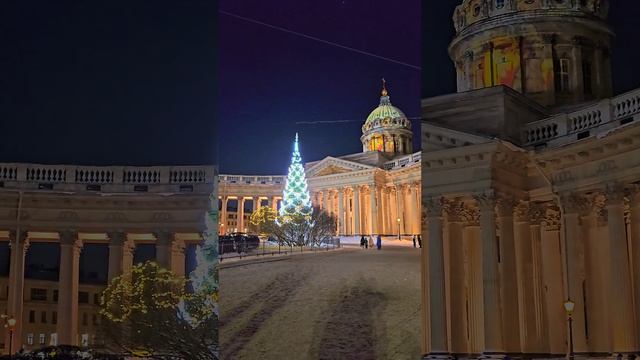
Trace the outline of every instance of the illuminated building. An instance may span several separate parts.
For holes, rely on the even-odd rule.
[[[495,0],[491,1],[463,1],[454,14],[458,33],[449,50],[457,68],[459,92],[422,100],[423,230],[428,246],[422,252],[423,350],[426,358],[514,358],[564,358],[569,353],[579,358],[611,358],[638,352],[640,341],[640,130],[640,89],[611,97],[609,45],[612,32],[605,22],[608,1]],[[569,318],[563,305],[569,299],[574,306]]]

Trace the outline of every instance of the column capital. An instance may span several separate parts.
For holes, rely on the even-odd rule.
[[[605,186],[604,193],[606,197],[606,207],[623,205],[627,192],[623,184],[619,183],[610,183]]]
[[[578,193],[572,192],[566,192],[561,194],[560,195],[560,202],[565,213],[568,214],[580,214],[580,215],[588,213],[592,207],[592,203],[590,199]]]
[[[488,210],[495,211],[496,201],[495,194],[491,190],[486,192],[478,193],[473,195],[473,198],[477,203],[481,211],[486,211]]]
[[[518,200],[514,197],[510,195],[500,195],[494,198],[496,203],[499,217],[514,217],[514,212],[519,204]]]
[[[30,243],[28,235],[28,231],[22,231],[21,230],[19,240],[16,235],[17,231],[15,230],[10,230],[9,233],[9,247],[12,248],[16,246],[16,245],[20,246],[21,245],[25,254],[26,254],[27,251],[30,245]]]
[[[60,240],[60,245],[63,246],[72,246],[79,249],[83,247],[82,241],[79,239],[77,231],[73,229],[66,229],[59,232]]]
[[[424,203],[427,218],[442,217],[442,214],[445,207],[445,203],[442,197],[428,197]]]

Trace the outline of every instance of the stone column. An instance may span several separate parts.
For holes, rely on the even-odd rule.
[[[584,100],[584,90],[583,75],[582,44],[584,41],[581,37],[577,36],[572,39],[573,46],[572,47],[572,59],[573,59],[571,79],[570,83],[572,87],[573,96],[576,101],[580,101]]]
[[[229,200],[228,196],[223,196],[222,201],[222,211],[221,217],[222,229],[221,229],[223,234],[225,234],[229,232],[228,226],[228,215],[227,217],[228,211],[228,200]]]
[[[533,336],[535,345],[535,353],[549,353],[550,349],[549,344],[549,334],[547,330],[547,317],[545,293],[545,286],[543,280],[542,240],[541,233],[541,224],[546,214],[545,208],[539,204],[529,204],[528,213],[531,253],[531,262],[533,280],[532,284],[533,294],[533,298],[532,302],[534,308],[535,334],[531,334],[527,332],[526,336]],[[524,306],[529,306],[526,301]],[[527,309],[527,314],[531,310]],[[528,320],[531,315],[527,315]]]
[[[537,342],[538,336],[536,326],[536,300],[538,300],[534,295],[535,280],[534,275],[532,236],[529,212],[530,209],[528,203],[519,203],[515,209],[514,239],[516,255],[517,277],[517,288],[520,322],[520,326],[519,330],[520,334],[519,344],[523,353],[541,353],[537,351]]]
[[[353,220],[352,218],[353,214],[353,210],[352,206],[351,197],[353,193],[351,189],[352,188],[345,188],[345,230],[347,235],[353,235]]]
[[[155,233],[154,234],[156,238],[156,247],[157,261],[159,265],[172,271],[175,275],[184,276],[185,274],[185,259],[184,250],[185,246],[183,242],[175,238],[176,235],[166,230],[162,230]]]
[[[406,221],[406,217],[404,211],[404,203],[403,199],[404,195],[403,186],[401,185],[396,185],[396,199],[397,211],[397,215],[401,220],[399,225],[400,227],[400,233],[405,233],[404,229],[404,225]]]
[[[410,225],[410,234],[418,234],[420,231],[420,214],[417,197],[417,191],[418,185],[412,183],[409,188],[410,204],[410,210],[409,215],[411,227]]]
[[[275,196],[271,197],[271,206],[273,211],[276,212],[277,212],[277,198],[278,197]]]
[[[378,213],[379,211],[379,224],[380,222],[379,232],[383,234],[389,234],[388,210],[387,212],[388,205],[386,197],[386,190],[384,186],[381,186],[378,190],[377,196],[378,200],[379,208]]]
[[[16,352],[22,347],[22,334],[23,306],[25,259],[29,246],[28,231],[11,231],[9,236],[10,254],[10,267],[7,306],[7,315],[16,319],[16,324],[14,328],[14,334],[12,344],[12,351]],[[10,341],[8,332],[5,332],[5,352],[9,352],[9,343]]]
[[[63,345],[78,345],[78,300],[79,278],[79,260],[82,244],[75,231],[68,230],[60,232],[60,261],[59,278],[58,317],[56,330],[58,337],[58,344]]]
[[[244,209],[245,201],[244,197],[239,197],[238,200],[237,220],[238,228],[238,232],[244,232],[245,225],[244,224]]]
[[[634,313],[629,259],[624,216],[624,188],[616,184],[608,186],[606,191],[607,201],[606,207],[607,211],[609,232],[611,267],[609,297],[610,310],[609,315],[611,320],[612,330],[613,349],[615,353],[636,351],[636,330],[634,322]]]
[[[260,206],[260,197],[254,197],[253,200],[253,213],[257,212],[259,210]]]
[[[565,284],[566,298],[570,299],[576,304],[572,315],[573,321],[573,336],[574,350],[577,352],[584,352],[588,351],[585,329],[585,324],[583,292],[583,278],[581,275],[584,268],[584,264],[580,255],[584,246],[579,222],[580,216],[590,207],[586,198],[572,193],[561,195],[561,200],[564,212],[561,217],[564,219],[564,232],[566,248],[566,252],[564,261],[567,273],[567,279]]]
[[[636,322],[636,334],[638,337],[636,341],[640,344],[640,184],[633,191],[630,197],[630,206],[631,216],[630,220],[631,230],[632,254],[633,274],[635,306]]]
[[[361,215],[360,212],[360,191],[359,186],[355,185],[353,188],[354,210],[354,235],[362,235],[362,232],[360,224]]]
[[[396,199],[395,191],[392,187],[389,191],[388,195],[390,216],[391,233],[394,235],[398,235],[398,230],[399,224],[397,220],[398,218]]]
[[[109,283],[114,278],[130,270],[133,264],[133,255],[135,247],[133,243],[128,241],[125,233],[121,231],[114,231],[107,234],[109,238],[109,253],[108,276]]]
[[[322,193],[322,210],[326,212],[330,215],[331,215],[330,209],[329,206],[329,191],[327,190],[323,190]]]
[[[520,319],[519,312],[520,308],[518,294],[518,267],[516,263],[516,255],[514,235],[514,208],[516,204],[515,199],[508,197],[504,197],[499,199],[498,206],[499,238],[500,250],[500,262],[502,269],[502,277],[500,282],[502,313],[503,329],[508,330],[503,333],[503,342],[504,350],[509,353],[517,353],[521,351],[520,342]]]
[[[481,233],[479,225],[479,212],[476,207],[467,210],[466,226],[464,230],[465,244],[467,251],[467,278],[468,282],[467,295],[467,300],[469,324],[469,349],[470,353],[478,354],[483,352],[485,348],[484,333],[484,320],[483,279],[483,274],[482,267],[483,261],[482,257],[483,249],[483,245],[481,241]]]
[[[345,219],[344,198],[344,188],[339,188],[338,191],[338,234],[341,235],[345,235]]]
[[[463,233],[464,230],[462,217],[465,212],[464,204],[457,202],[448,207],[447,212],[447,221],[449,248],[449,259],[448,263],[450,284],[449,311],[451,318],[451,352],[458,354],[466,354],[470,353],[467,339],[468,318],[466,290],[465,255]]]
[[[370,222],[370,231],[371,235],[377,235],[379,231],[379,224],[377,223],[378,217],[378,210],[376,200],[376,194],[377,190],[375,184],[369,185],[370,191],[370,217],[369,215]]]
[[[480,210],[480,225],[481,231],[482,253],[483,293],[484,315],[484,353],[504,353],[501,315],[500,306],[500,293],[498,263],[498,251],[496,234],[495,213],[495,201],[493,195],[479,195],[474,197],[478,203]]]
[[[428,244],[428,299],[430,318],[429,328],[430,340],[430,354],[435,356],[448,354],[447,343],[446,309],[445,302],[445,284],[444,261],[443,230],[442,207],[442,200],[438,198],[430,198],[427,202]]]

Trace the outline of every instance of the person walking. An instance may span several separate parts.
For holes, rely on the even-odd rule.
[[[418,235],[418,239],[417,237],[419,247],[422,248],[422,246],[421,235]]]
[[[365,250],[366,249],[368,249],[369,245],[368,247],[368,242],[365,238],[364,243]]]
[[[380,234],[378,234],[376,242],[377,249],[380,250],[381,248],[381,238]]]
[[[367,240],[366,239],[364,235],[363,234],[360,240],[360,247],[363,248],[365,247],[365,244]]]
[[[373,249],[374,245],[373,244],[373,237],[370,235],[368,238],[368,243],[369,247]]]
[[[416,235],[413,235],[413,240],[412,238],[413,242],[413,247],[416,248]]]

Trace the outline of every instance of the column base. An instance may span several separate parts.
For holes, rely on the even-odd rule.
[[[423,360],[453,360],[454,358],[453,354],[447,353],[431,353],[423,356]]]

